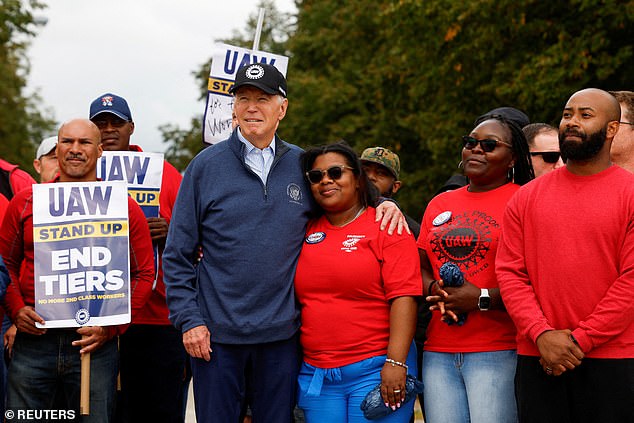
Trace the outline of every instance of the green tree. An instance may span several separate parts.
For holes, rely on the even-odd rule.
[[[231,38],[216,41],[244,48],[252,48],[255,35],[260,7],[265,9],[265,16],[261,32],[259,49],[276,54],[287,55],[286,44],[289,34],[293,31],[295,18],[290,14],[280,12],[275,6],[273,0],[261,0],[258,4],[258,10],[253,13],[247,21],[243,32],[234,30]],[[159,129],[162,134],[163,141],[169,145],[165,154],[167,160],[180,170],[184,170],[191,159],[205,147],[202,140],[202,114],[192,118],[190,128],[184,129],[172,124],[163,125]],[[211,58],[192,73],[199,85],[201,94],[199,100],[206,99],[208,91],[207,87],[211,62]]]
[[[305,147],[344,139],[359,151],[368,146],[379,145],[391,148],[401,156],[403,186],[397,198],[408,214],[419,219],[426,204],[446,179],[456,172],[461,150],[460,137],[472,129],[474,119],[494,107],[511,106],[524,110],[534,122],[557,124],[565,101],[575,91],[589,86],[611,90],[632,89],[634,83],[634,0],[570,0],[555,2],[539,0],[401,0],[397,2],[382,0],[304,0],[297,2],[298,11],[295,19],[269,20],[273,14],[267,13],[265,24],[284,29],[291,36],[275,45],[262,44],[263,49],[289,55],[289,110],[278,131],[282,138]],[[246,37],[236,37],[228,42],[249,47],[253,30]],[[207,64],[199,74],[202,90],[206,96]],[[255,16],[247,28],[255,28]]]
[[[474,0],[459,2],[448,0],[350,1],[305,0],[300,4],[296,32],[289,42],[291,53],[289,88],[293,93],[284,129],[289,139],[306,145],[345,139],[359,150],[369,145],[384,145],[392,148],[401,155],[405,187],[397,197],[408,213],[420,218],[424,206],[444,181],[455,171],[460,158],[460,136],[471,130],[473,119],[496,106],[514,106],[526,111],[533,121],[557,122],[563,105],[573,91],[591,86],[607,89],[630,89],[634,85],[633,56],[634,1],[573,0],[558,2],[531,0]]]
[[[33,29],[35,24],[33,18],[33,12],[44,7],[39,1],[0,0],[0,157],[8,161],[19,165],[25,170],[32,172],[32,163],[35,145],[47,134],[53,129],[54,122],[50,116],[50,111],[44,112],[38,110],[41,99],[35,94],[29,96],[25,94],[26,81],[29,71],[29,63],[26,56],[29,40],[34,36]]]

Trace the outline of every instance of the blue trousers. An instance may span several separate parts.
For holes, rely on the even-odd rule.
[[[7,410],[43,410],[58,409],[60,404],[54,402],[59,389],[63,392],[66,402],[66,409],[76,411],[75,415],[79,416],[81,366],[79,348],[71,345],[72,341],[81,339],[74,329],[49,329],[44,335],[31,335],[18,332],[14,345],[14,353],[8,369]],[[77,421],[95,423],[106,423],[112,420],[118,368],[118,356],[116,339],[112,339],[91,354],[90,395],[90,416],[80,416]]]
[[[297,375],[300,362],[297,335],[287,340],[261,344],[235,345],[211,343],[212,352],[210,362],[196,358],[191,359],[196,417],[199,422],[230,423],[237,423],[246,402],[250,405],[254,422],[293,423]]]
[[[319,369],[304,362],[300,370],[298,381],[298,405],[304,412],[306,423],[334,422],[341,423],[350,423],[371,422],[364,417],[360,405],[367,393],[382,381],[380,373],[385,363],[386,355],[381,355],[335,369]],[[380,420],[381,423],[408,423],[413,412],[415,401],[412,400],[402,406],[395,412]],[[408,373],[413,376],[417,376],[416,353],[416,346],[412,343],[407,359]]]

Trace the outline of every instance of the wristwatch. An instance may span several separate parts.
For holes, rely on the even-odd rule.
[[[491,298],[490,298],[488,289],[487,289],[482,288],[481,291],[480,296],[478,302],[478,307],[480,311],[488,311],[490,307],[491,303]]]

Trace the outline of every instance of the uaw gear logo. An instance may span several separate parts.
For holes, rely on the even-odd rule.
[[[102,105],[105,106],[113,106],[113,97],[111,96],[105,96],[101,98]]]
[[[362,239],[366,237],[363,235],[347,235],[347,239],[346,240],[342,242],[342,246],[341,250],[347,252],[351,252],[356,251],[358,247],[355,245]]]
[[[491,248],[492,239],[491,230],[500,227],[494,218],[483,212],[474,210],[453,216],[451,222],[434,227],[430,235],[431,251],[441,263],[449,261],[458,264],[463,271],[472,275],[483,269],[478,266],[487,266],[484,259]],[[443,212],[437,218],[444,215],[439,221],[443,220],[448,212]]]
[[[294,183],[290,183],[287,187],[287,194],[290,198],[292,203],[293,202],[299,204],[301,204],[302,196],[301,188],[296,184]]]
[[[90,314],[88,310],[84,308],[81,308],[76,312],[75,317],[76,322],[80,325],[84,325],[88,322],[90,318]]]
[[[255,64],[248,67],[245,72],[245,76],[250,79],[259,79],[263,77],[264,75],[264,70],[262,66]]]

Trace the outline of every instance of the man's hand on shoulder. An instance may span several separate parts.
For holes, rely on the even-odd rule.
[[[398,234],[402,234],[404,228],[409,234],[411,232],[403,214],[397,205],[392,201],[387,200],[380,203],[376,208],[376,221],[381,220],[381,224],[380,229],[383,230],[387,227],[388,234],[392,235],[395,228]]]

